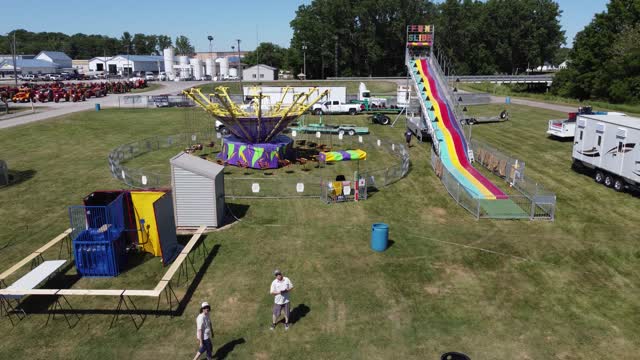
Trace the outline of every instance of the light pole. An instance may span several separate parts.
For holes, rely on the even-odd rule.
[[[243,86],[242,79],[242,67],[240,54],[241,52],[240,48],[240,44],[241,40],[240,39],[236,39],[237,43],[238,61],[239,79],[242,97],[242,103],[244,103],[244,99],[245,99]]]
[[[14,84],[17,89],[18,85],[17,69],[16,52],[16,44],[15,29],[13,32],[13,36],[12,49],[11,47],[12,53],[13,68],[14,76]]]
[[[336,35],[334,35],[335,45],[335,57],[334,61],[335,65],[335,77],[338,77],[338,36]]]
[[[306,53],[307,47],[306,42],[304,42],[302,43],[303,57],[303,72],[305,80],[307,79],[306,70]]]
[[[210,59],[212,63],[212,66],[210,70],[210,75],[212,81],[214,76],[213,74],[215,67],[214,63],[215,64],[213,56],[213,52],[212,41],[214,40],[214,36],[210,35],[207,38],[209,41]]]

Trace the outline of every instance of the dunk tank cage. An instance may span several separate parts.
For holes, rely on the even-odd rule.
[[[217,87],[215,93],[205,96],[197,87],[182,92],[215,118],[223,123],[231,134],[224,137],[222,150],[219,156],[222,163],[246,168],[267,169],[278,168],[288,154],[292,147],[293,140],[281,133],[289,124],[305,112],[315,103],[328,95],[328,90],[318,94],[317,88],[311,88],[308,92],[294,95],[293,103],[285,105],[284,100],[291,88],[284,86],[281,98],[275,104],[271,104],[267,96],[259,92],[249,104],[235,104],[228,95],[226,87]]]
[[[71,236],[76,267],[79,274],[84,277],[113,277],[119,274],[122,266],[126,260],[126,251],[124,231],[125,227],[124,212],[124,194],[120,194],[115,199],[105,206],[69,206],[70,223],[72,230]]]

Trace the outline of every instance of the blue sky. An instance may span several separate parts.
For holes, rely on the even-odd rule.
[[[308,4],[312,0],[270,0],[212,1],[200,0],[178,1],[159,0],[151,1],[121,0],[99,1],[79,0],[51,1],[31,0],[5,1],[0,16],[0,35],[17,28],[23,28],[34,32],[48,31],[72,34],[80,32],[88,34],[103,34],[119,38],[124,30],[131,33],[162,34],[170,35],[174,40],[177,35],[187,35],[198,51],[208,51],[209,45],[207,35],[211,34],[215,36],[214,49],[218,51],[230,50],[236,39],[241,39],[241,49],[252,50],[258,41],[269,41],[287,47],[292,34],[289,23],[294,18],[296,9],[302,4]],[[575,34],[591,21],[595,13],[601,12],[606,9],[607,0],[558,0],[563,11],[561,22],[567,36],[567,45],[571,45]]]

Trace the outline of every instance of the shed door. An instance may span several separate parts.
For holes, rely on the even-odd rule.
[[[203,225],[208,226],[216,226],[216,211],[215,194],[213,180],[176,167],[174,169],[174,182],[176,210],[176,222],[178,227],[198,227]]]

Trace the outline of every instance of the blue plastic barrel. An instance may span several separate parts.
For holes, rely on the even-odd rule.
[[[389,226],[384,223],[374,223],[372,226],[371,239],[370,246],[372,250],[379,252],[386,250],[388,243],[388,238]]]
[[[95,106],[95,111],[100,111],[101,109],[101,107],[99,103],[96,103]]]
[[[505,100],[506,105],[507,104],[511,104],[511,100],[510,96],[507,96]]]

